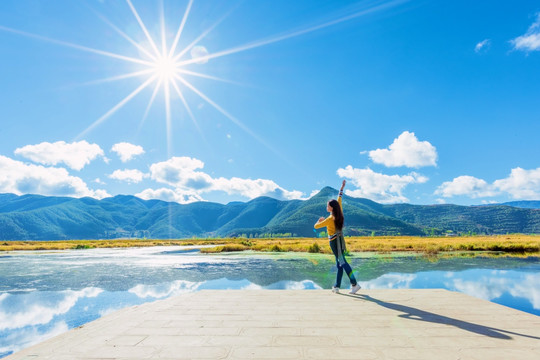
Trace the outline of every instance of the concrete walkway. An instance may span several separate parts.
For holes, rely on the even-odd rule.
[[[361,290],[358,295],[333,294],[328,290],[213,290],[192,293],[121,310],[59,336],[10,356],[5,359],[282,359],[492,359],[540,359],[540,317],[461,294],[444,290]]]

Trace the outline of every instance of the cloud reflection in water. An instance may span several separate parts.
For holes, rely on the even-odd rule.
[[[193,282],[180,280],[169,283],[164,283],[153,285],[146,285],[140,284],[128,290],[129,292],[134,294],[143,299],[150,298],[158,299],[171,296],[183,294],[184,293],[196,291],[202,283],[200,282]]]
[[[529,274],[520,272],[508,271],[494,272],[493,277],[484,276],[478,277],[474,280],[459,278],[454,279],[450,282],[446,283],[446,288],[464,293],[472,296],[490,301],[497,299],[504,295],[505,293],[510,295],[515,298],[521,298],[525,299],[531,304],[534,309],[540,310],[540,274]]]
[[[70,311],[80,298],[91,297],[97,297],[103,290],[96,288],[88,288],[78,291],[67,290],[55,293],[50,293],[45,296],[37,292],[21,295],[12,295],[3,299],[0,310],[0,330],[23,328],[23,327],[47,324],[56,316],[64,314]]]

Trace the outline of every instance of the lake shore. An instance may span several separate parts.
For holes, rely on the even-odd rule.
[[[238,251],[283,252],[331,253],[327,238],[223,238],[195,239],[174,240],[144,239],[83,240],[37,241],[0,241],[0,252],[11,251],[62,250],[100,248],[116,248],[166,246],[183,246],[216,245],[200,249],[204,253],[214,253]],[[376,237],[346,237],[348,252],[398,252],[402,251],[435,254],[442,252],[471,251],[486,251],[512,253],[540,254],[540,235],[531,235],[514,234],[510,235],[478,236],[456,237],[420,237],[402,236],[390,237],[386,236]]]

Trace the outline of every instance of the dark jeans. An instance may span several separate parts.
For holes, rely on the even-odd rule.
[[[344,269],[349,279],[352,286],[356,285],[357,283],[353,273],[352,269],[345,259],[345,255],[343,255],[343,264],[341,264],[338,258],[337,241],[335,239],[330,241],[330,246],[334,255],[336,259],[337,273],[336,281],[334,286],[340,288],[341,286],[343,271]]]

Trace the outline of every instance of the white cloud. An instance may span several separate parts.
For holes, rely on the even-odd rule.
[[[80,170],[93,160],[99,156],[104,157],[104,151],[96,144],[90,144],[84,141],[69,143],[63,141],[59,141],[54,143],[45,142],[35,145],[29,145],[15,149],[15,154],[20,155],[37,163],[48,165],[55,165],[62,163],[75,170]]]
[[[185,194],[189,194],[191,198],[196,199],[200,194],[212,191],[223,191],[230,195],[240,195],[249,198],[253,198],[261,196],[270,196],[279,199],[300,199],[304,193],[297,191],[289,191],[281,187],[271,180],[263,179],[246,179],[234,177],[229,179],[223,177],[215,178],[204,172],[198,170],[204,168],[204,163],[198,159],[186,157],[174,157],[166,161],[153,164],[150,167],[151,178],[158,182],[173,186],[176,190],[164,189],[160,189],[160,196],[166,195],[171,199],[180,196],[185,199]],[[144,195],[147,196],[155,195],[154,190],[147,189]]]
[[[196,291],[204,282],[193,282],[182,280],[179,280],[168,283],[164,283],[153,285],[148,285],[140,284],[128,290],[129,292],[134,294],[140,298],[162,298],[185,293],[192,292]]]
[[[382,164],[388,167],[396,167],[403,166],[415,168],[426,166],[436,166],[437,156],[436,148],[427,141],[419,141],[413,132],[404,131],[399,137],[395,139],[388,149],[378,149],[369,151],[369,157],[376,163]]]
[[[101,185],[105,185],[106,183],[101,180],[100,178],[97,178],[92,181],[94,182]]]
[[[417,278],[417,274],[407,274],[391,273],[389,274],[385,274],[375,279],[364,282],[359,282],[363,289],[406,289],[411,287],[411,283]]]
[[[143,147],[125,142],[121,142],[114,145],[111,149],[111,151],[115,152],[120,158],[122,162],[126,162],[137,156],[145,153]]]
[[[192,59],[202,58],[194,63],[200,64],[203,64],[208,62],[208,58],[203,58],[205,57],[209,54],[208,50],[203,46],[197,45],[192,48],[190,52]]]
[[[540,50],[540,13],[537,13],[535,21],[529,28],[525,34],[518,37],[510,41],[516,50],[529,51],[533,51]]]
[[[388,175],[375,172],[369,168],[363,169],[356,169],[349,165],[345,168],[339,168],[336,173],[341,177],[349,179],[359,189],[353,190],[346,190],[347,195],[355,197],[362,197],[383,203],[397,203],[408,202],[407,198],[403,196],[402,191],[407,185],[415,183],[424,183],[429,179],[414,172],[402,176],[398,175]]]
[[[474,49],[477,54],[483,50],[485,51],[490,47],[491,43],[490,39],[486,39],[476,44],[475,49]]]
[[[124,181],[128,183],[138,183],[142,181],[145,177],[148,177],[148,175],[136,169],[125,169],[123,170],[116,170],[111,174],[108,177],[115,180]]]
[[[103,317],[112,313],[116,312],[125,308],[125,305],[124,305],[120,303],[120,304],[105,309],[99,310],[99,317]]]
[[[450,197],[464,195],[473,198],[495,196],[496,192],[494,188],[485,181],[474,177],[465,175],[466,176],[460,176],[449,182],[445,182],[436,189],[435,194],[440,195],[444,197]]]
[[[173,157],[166,161],[153,164],[150,166],[151,178],[155,181],[177,187],[188,188],[199,191],[210,188],[212,185],[212,179],[208,174],[195,170],[204,168],[204,163],[198,159],[186,157]]]
[[[500,297],[508,288],[508,279],[502,278],[481,278],[480,281],[468,281],[461,279],[454,279],[451,283],[446,285],[450,288],[454,288],[458,291],[474,297],[489,300]]]
[[[87,196],[92,197],[98,199],[103,199],[111,196],[107,191],[102,189],[97,189],[99,190],[90,191],[90,194],[85,196]]]
[[[17,352],[23,349],[42,342],[56,336],[64,333],[69,330],[68,325],[63,321],[59,321],[50,327],[46,327],[45,331],[37,327],[27,327],[11,330],[5,336],[2,340],[8,346],[0,347],[0,354],[12,352]]]
[[[153,199],[161,200],[169,202],[175,202],[183,204],[200,201],[204,201],[204,199],[200,197],[200,195],[193,191],[189,192],[178,189],[174,190],[169,188],[152,189],[148,188],[139,193],[134,195],[142,199],[148,200]]]
[[[487,300],[492,300],[500,297],[507,292],[513,297],[526,299],[530,302],[534,309],[540,309],[540,290],[537,285],[540,280],[540,274],[528,274],[517,278],[511,275],[516,273],[509,274],[499,271],[489,277],[481,277],[474,281],[469,281],[461,279],[456,279],[445,285],[450,289],[454,288],[459,291],[475,297]]]
[[[519,167],[512,169],[510,174],[507,178],[494,181],[494,186],[501,191],[508,193],[512,198],[519,199],[535,199],[540,198],[540,168],[530,170],[526,170]]]
[[[537,286],[540,282],[540,274],[527,274],[524,278],[522,282],[512,282],[510,292],[512,296],[516,297],[520,297],[528,299],[531,303],[534,309],[540,309],[540,287]]]
[[[253,283],[249,283],[249,284],[239,289],[242,290],[259,290],[263,289],[263,287],[259,285]]]
[[[311,280],[304,280],[302,281],[287,281],[283,284],[283,288],[287,290],[304,290],[317,289],[319,290],[323,288]]]
[[[494,200],[482,200],[481,203],[484,204],[497,204],[498,202]]]
[[[90,190],[85,182],[79,177],[70,176],[67,170],[63,168],[47,167],[39,165],[28,164],[0,155],[0,192],[7,193],[13,193],[18,195],[27,194],[36,194],[62,196],[83,197],[87,196],[99,199],[111,196],[104,190]]]
[[[66,313],[82,298],[89,298],[96,297],[104,290],[92,287],[83,289],[78,291],[68,290],[61,292],[63,297],[56,302],[44,304],[36,303],[32,304],[28,304],[20,311],[12,311],[4,312],[0,309],[0,330],[13,329],[21,328],[27,326],[31,326],[45,324],[49,323],[55,316]]]
[[[445,182],[436,189],[435,194],[445,197],[461,196],[467,196],[472,198],[487,197],[491,197],[503,194],[506,194],[515,199],[536,199],[540,198],[540,168],[528,170],[519,167],[511,170],[510,175],[506,178],[497,180],[490,184],[485,181],[485,180],[466,175],[455,178],[451,181]]]
[[[230,195],[234,194],[244,196],[249,198],[253,198],[261,196],[268,196],[279,199],[299,199],[302,197],[303,193],[299,191],[288,191],[280,187],[273,180],[259,179],[254,180],[238,178],[235,177],[228,179],[221,177],[222,178],[213,179],[212,190],[223,191]]]

